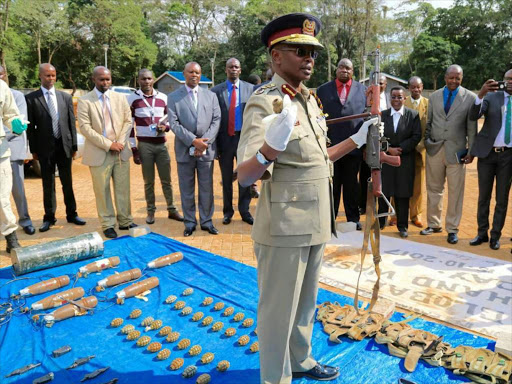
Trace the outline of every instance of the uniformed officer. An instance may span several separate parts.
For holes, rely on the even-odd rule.
[[[2,80],[0,80],[0,231],[7,241],[6,250],[8,254],[12,249],[20,247],[17,239],[16,232],[17,227],[16,220],[11,207],[10,198],[12,187],[12,170],[10,164],[10,150],[4,127],[5,124],[15,134],[20,135],[26,130],[27,126],[22,120],[14,99],[7,84]]]
[[[372,121],[363,124],[360,130],[348,139],[330,148],[326,146],[327,128],[324,115],[318,101],[301,82],[310,78],[318,51],[324,48],[315,37],[322,26],[317,18],[307,14],[295,13],[280,17],[270,22],[261,33],[262,41],[269,49],[275,74],[270,83],[258,89],[248,102],[245,110],[243,127],[238,150],[238,176],[240,184],[248,186],[258,179],[263,180],[252,233],[258,265],[258,284],[260,297],[258,307],[258,334],[260,345],[261,382],[266,384],[290,383],[293,377],[309,377],[319,380],[331,380],[339,375],[339,369],[318,363],[311,354],[311,343],[319,275],[325,244],[335,232],[330,171],[332,162],[366,143],[368,127]],[[277,111],[282,100],[282,112],[274,113],[274,103]]]

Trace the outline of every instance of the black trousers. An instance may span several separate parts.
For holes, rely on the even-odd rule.
[[[405,198],[399,197],[394,196],[394,205],[396,213],[397,223],[397,227],[399,231],[408,229],[408,224],[409,198]],[[379,198],[378,213],[388,212],[389,208],[383,198]],[[379,217],[379,222],[382,228],[386,222],[387,217]],[[389,202],[391,196],[386,196]]]
[[[72,158],[67,157],[62,144],[62,139],[55,139],[54,149],[48,153],[39,153],[38,156],[41,169],[43,188],[43,197],[45,214],[43,220],[52,222],[55,221],[56,204],[55,181],[55,168],[57,165],[62,188],[66,210],[66,218],[69,220],[77,216],[76,209],[76,203],[72,186]]]
[[[360,218],[358,206],[359,190],[359,186],[357,177],[361,161],[361,157],[348,155],[338,160],[334,163],[333,192],[335,217],[337,217],[341,198],[341,193],[343,188],[343,202],[346,216],[348,222],[358,222]]]
[[[359,177],[360,192],[359,201],[359,206],[363,211],[366,210],[367,196],[368,179],[370,178],[371,173],[370,169],[365,161],[362,161],[360,166]]]
[[[487,236],[489,225],[490,202],[495,179],[496,181],[496,202],[490,235],[492,239],[499,239],[505,222],[512,179],[512,147],[502,152],[497,153],[492,150],[488,156],[484,158],[479,158],[477,166],[479,192],[477,213],[478,231],[478,235],[483,236]]]
[[[236,157],[237,150],[240,137],[240,132],[236,132],[233,138],[233,145],[229,145],[228,148],[224,148],[219,153],[218,158],[221,171],[223,192],[223,214],[228,217],[232,217],[234,213],[233,204],[233,179],[234,161]],[[250,187],[243,187],[237,182],[239,191],[238,204],[238,210],[243,218],[250,215],[249,210],[250,201],[251,201]]]

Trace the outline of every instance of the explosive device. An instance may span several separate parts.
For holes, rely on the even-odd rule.
[[[151,277],[138,282],[133,284],[123,289],[116,293],[117,299],[117,304],[124,304],[124,299],[140,295],[153,288],[157,287],[159,284],[159,279],[156,277]]]
[[[95,355],[91,355],[86,357],[80,358],[74,361],[73,364],[66,368],[67,370],[72,369],[85,364],[94,358],[95,358]]]
[[[85,294],[85,290],[81,287],[77,287],[48,296],[43,299],[36,302],[31,305],[31,310],[43,310],[58,307],[64,304],[70,300],[76,300],[82,298]]]
[[[108,370],[110,367],[106,366],[108,367],[101,368],[94,371],[88,374],[87,374],[80,380],[81,382],[92,379],[98,376]]]
[[[91,273],[96,272],[100,272],[103,270],[115,267],[119,265],[120,261],[119,257],[115,256],[113,257],[107,258],[95,261],[79,268],[79,277],[87,277]]]
[[[64,306],[48,314],[44,315],[43,319],[47,326],[51,327],[55,322],[64,320],[72,317],[79,316],[83,315],[97,306],[98,302],[97,298],[94,296],[90,296],[80,300]]]
[[[54,378],[54,374],[55,373],[51,372],[34,380],[33,380],[32,384],[42,384],[47,383],[53,380]]]
[[[163,256],[149,262],[148,261],[147,267],[152,269],[156,268],[160,268],[169,265],[173,264],[182,260],[184,255],[180,252],[176,252],[168,255]]]
[[[69,345],[65,345],[53,351],[52,352],[52,357],[55,358],[59,357],[71,351],[72,349]]]
[[[133,280],[135,280],[141,277],[142,273],[139,268],[135,268],[108,276],[108,277],[98,281],[96,289],[98,291],[104,290],[105,287],[111,287]]]
[[[68,264],[73,262],[100,256],[103,254],[103,240],[97,232],[93,232],[75,236],[73,237],[25,247],[13,249],[11,255],[14,271],[17,276],[43,269]]]
[[[32,296],[44,293],[50,291],[58,289],[67,285],[70,283],[70,279],[68,275],[63,275],[34,284],[20,290],[19,295],[21,297],[28,296]]]

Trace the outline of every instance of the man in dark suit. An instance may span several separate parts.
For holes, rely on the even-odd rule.
[[[345,58],[339,61],[335,80],[322,85],[317,89],[317,94],[323,105],[324,112],[328,114],[329,118],[334,118],[363,113],[366,106],[366,88],[363,84],[352,80],[353,72],[353,64],[349,59]],[[343,186],[343,201],[347,221],[357,223],[357,229],[361,231],[360,216],[358,206],[359,187],[357,177],[362,158],[362,153],[360,149],[355,149],[347,155],[338,160],[334,164],[333,190],[335,215],[337,216],[341,197],[341,190]],[[363,119],[356,119],[329,126],[328,136],[334,146],[356,133],[363,122]]]
[[[498,91],[498,83],[492,79],[485,81],[474,103],[471,108],[469,118],[476,121],[483,115],[485,119],[483,127],[476,137],[470,155],[479,158],[477,163],[479,192],[477,215],[478,234],[469,244],[475,246],[488,241],[490,200],[494,183],[496,179],[496,202],[490,239],[490,249],[497,250],[500,246],[499,240],[505,222],[512,179],[512,68],[504,74],[505,91]]]
[[[405,95],[405,88],[398,86],[391,88],[391,103],[392,107],[382,112],[382,120],[384,124],[384,135],[389,141],[389,155],[400,156],[401,163],[400,167],[393,167],[384,163],[382,169],[382,186],[383,194],[389,199],[394,198],[397,221],[397,227],[402,238],[408,237],[408,222],[409,200],[413,193],[415,172],[415,148],[421,139],[421,126],[418,112],[408,108],[404,107]],[[388,206],[381,197],[379,203],[379,213],[388,212]],[[381,229],[385,224],[385,217],[380,217]]]
[[[233,198],[233,167],[241,131],[245,106],[253,91],[254,85],[240,80],[241,68],[239,60],[235,58],[230,58],[226,63],[226,67],[227,81],[217,85],[211,89],[217,96],[221,112],[221,120],[218,135],[216,140],[217,146],[217,154],[221,171],[223,192],[223,224],[227,225],[231,222],[234,211],[232,202]],[[238,202],[238,209],[243,221],[252,225],[254,220],[249,210],[251,196],[250,187],[243,187],[238,184],[239,191]]]
[[[77,144],[76,123],[73,108],[72,97],[67,93],[55,90],[54,86],[56,79],[56,69],[50,64],[46,63],[39,66],[39,75],[41,82],[41,88],[31,93],[26,96],[29,125],[27,132],[31,151],[34,159],[39,161],[42,175],[44,204],[45,213],[42,226],[38,229],[41,233],[47,231],[56,223],[55,166],[57,165],[63,190],[67,222],[85,226],[85,221],[79,218],[76,211],[76,203],[72,186],[72,160],[77,150]]]
[[[213,163],[216,153],[216,139],[220,124],[221,114],[217,96],[212,92],[198,86],[201,76],[201,66],[195,62],[188,62],[184,69],[185,84],[174,92],[168,95],[168,113],[170,127],[176,137],[174,143],[185,228],[184,233],[185,238],[192,235],[196,228],[195,180],[197,172],[200,223],[201,229],[217,236],[218,230],[213,226],[212,218],[214,210],[213,187]]]

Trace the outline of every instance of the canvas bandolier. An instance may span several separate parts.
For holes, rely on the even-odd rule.
[[[411,372],[415,370],[420,359],[433,366],[439,366],[451,370],[454,374],[464,376],[478,384],[511,384],[512,368],[512,360],[509,356],[482,348],[475,348],[463,345],[454,348],[448,343],[443,341],[443,338],[429,332],[411,327],[407,322],[415,318],[414,316],[400,322],[392,322],[385,319],[383,315],[372,313],[364,313],[358,314],[354,306],[350,305],[341,306],[338,302],[326,302],[319,305],[316,319],[322,322],[324,331],[329,335],[329,341],[336,343],[342,343],[342,336],[346,336],[354,340],[360,341],[367,337],[375,337],[375,341],[379,344],[386,344],[391,355],[405,359],[404,364],[407,371]]]

